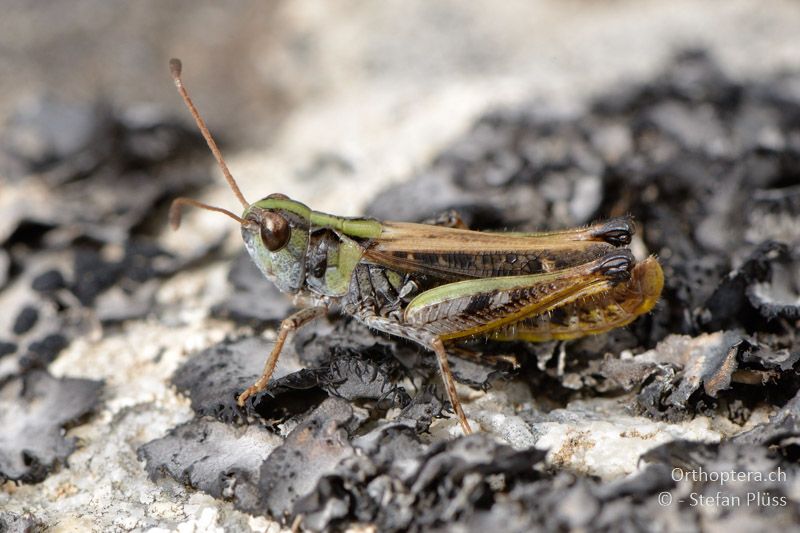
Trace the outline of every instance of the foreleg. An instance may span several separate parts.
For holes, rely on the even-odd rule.
[[[322,316],[327,312],[327,308],[323,307],[313,307],[302,309],[291,315],[282,321],[278,331],[278,335],[272,350],[267,359],[261,375],[257,381],[251,386],[246,389],[238,398],[237,402],[240,407],[244,405],[247,398],[265,389],[274,371],[282,349],[290,333],[298,329],[304,325]]]

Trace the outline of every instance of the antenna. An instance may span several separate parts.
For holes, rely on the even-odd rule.
[[[174,58],[169,61],[170,71],[177,89],[191,113],[233,192],[244,207],[247,208],[250,204],[246,201],[237,184],[230,172],[214,140],[205,123],[191,99],[181,80],[182,64],[179,59]],[[206,209],[223,212],[242,222],[242,219],[223,209],[213,207],[195,202],[185,198],[177,199],[173,204],[173,208],[176,204],[187,204]],[[177,209],[177,219],[179,224],[180,217],[179,214],[180,209]]]
[[[181,219],[181,207],[184,205],[189,205],[203,209],[224,214],[240,223],[243,226],[252,224],[250,221],[246,220],[225,209],[209,205],[190,198],[180,197],[172,201],[169,213],[169,220],[173,229],[177,230],[180,225]]]

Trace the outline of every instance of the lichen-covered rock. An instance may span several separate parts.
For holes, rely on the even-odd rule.
[[[77,422],[97,407],[103,383],[91,380],[68,378],[57,379],[43,371],[33,371],[8,380],[0,386],[0,478],[31,483],[42,481],[54,468],[65,463],[75,447],[74,440],[63,436],[64,428]]]
[[[260,497],[258,490],[261,463],[282,443],[279,435],[257,426],[237,427],[207,418],[197,418],[171,430],[168,435],[148,443],[140,448],[139,455],[146,463],[147,472],[156,482],[160,477],[168,476],[220,499],[231,500],[237,507],[250,510],[257,510]]]

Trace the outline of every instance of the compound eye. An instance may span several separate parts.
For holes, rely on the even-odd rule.
[[[260,227],[260,233],[262,241],[269,251],[274,252],[279,250],[287,244],[291,235],[291,228],[285,218],[275,213],[270,213],[263,217]]]

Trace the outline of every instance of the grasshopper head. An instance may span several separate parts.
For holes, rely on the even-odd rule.
[[[188,205],[222,213],[240,223],[246,247],[250,255],[263,274],[281,290],[288,293],[297,293],[304,285],[306,255],[309,241],[310,211],[308,207],[281,194],[273,194],[253,204],[248,203],[230,172],[212,136],[190,97],[181,79],[182,65],[179,59],[171,59],[170,71],[178,91],[188,108],[219,165],[232,191],[245,209],[242,218],[223,208],[208,205],[189,198],[178,198],[173,201],[170,211],[170,222],[176,230],[180,223],[181,206]]]
[[[310,209],[302,203],[294,201],[281,194],[273,194],[245,208],[241,225],[242,235],[247,251],[262,273],[281,290],[288,293],[296,293],[303,287],[305,276],[305,260],[309,243]]]

